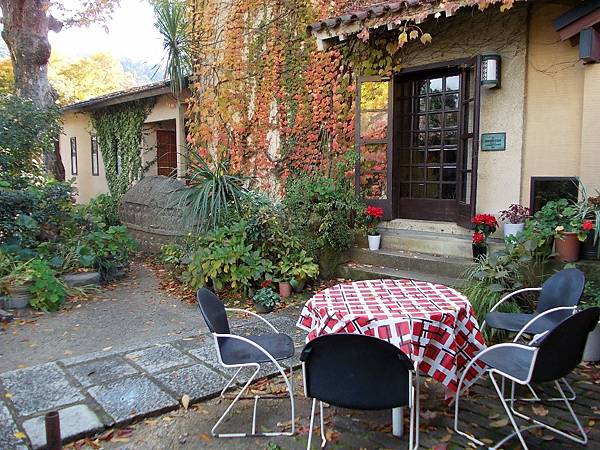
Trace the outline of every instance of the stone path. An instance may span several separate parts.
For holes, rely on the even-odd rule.
[[[44,414],[51,410],[60,410],[62,437],[69,441],[114,426],[122,425],[137,419],[178,408],[181,397],[187,394],[192,402],[218,395],[230,375],[217,361],[212,339],[208,333],[149,340],[143,345],[134,345],[72,357],[0,374],[0,449],[39,448],[45,444]],[[267,317],[279,330],[293,336],[297,347],[302,347],[305,334],[294,326],[298,312],[296,307],[291,307]],[[256,319],[239,317],[231,323],[235,334],[258,334],[267,330]],[[267,368],[261,375],[275,372],[274,368]]]

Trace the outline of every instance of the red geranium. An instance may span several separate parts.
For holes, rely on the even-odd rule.
[[[484,233],[480,231],[475,231],[472,236],[472,240],[473,244],[480,245],[484,243],[486,239],[486,237]]]
[[[380,207],[368,206],[367,209],[367,215],[373,218],[379,219],[383,217],[384,210]]]
[[[594,229],[594,223],[590,220],[584,220],[582,227],[584,231],[590,231]]]

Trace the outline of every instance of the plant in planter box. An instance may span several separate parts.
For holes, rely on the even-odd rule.
[[[588,222],[583,222],[587,232],[587,236],[582,245],[581,256],[586,259],[600,259],[600,191],[596,190],[596,196],[588,196],[585,186],[582,186],[582,196],[583,200],[579,203],[581,214]]]
[[[33,273],[30,269],[32,260],[18,262],[13,260],[3,252],[0,255],[0,264],[2,273],[0,277],[0,287],[9,297],[9,303],[7,307],[10,309],[21,309],[27,307],[30,301],[33,297],[31,293],[31,287],[33,279]]]
[[[272,288],[268,286],[264,286],[255,293],[253,297],[253,301],[256,308],[257,312],[262,313],[267,313],[271,312],[280,301],[280,297]]]
[[[515,235],[523,231],[526,219],[529,217],[530,209],[519,204],[511,204],[508,209],[500,212],[500,218],[505,221],[504,228],[504,236],[506,237]]]
[[[476,261],[487,254],[487,238],[496,231],[498,226],[498,222],[494,216],[489,214],[478,214],[472,218],[472,223],[474,226],[474,231],[472,237],[472,241],[473,257]]]

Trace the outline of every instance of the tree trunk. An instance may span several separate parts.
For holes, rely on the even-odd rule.
[[[49,83],[48,78],[48,62],[50,57],[51,49],[48,39],[49,30],[57,32],[63,27],[61,23],[48,14],[50,0],[0,0],[0,6],[2,10],[3,22],[2,36],[9,49],[13,66],[15,93],[18,97],[31,99],[34,103],[41,107],[48,107],[54,104],[57,97],[56,93]],[[49,148],[43,156],[47,171],[57,179],[64,179],[64,169],[59,153],[53,148]]]

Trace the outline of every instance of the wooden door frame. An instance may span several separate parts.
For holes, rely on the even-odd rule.
[[[173,148],[174,146],[175,166],[171,168],[171,172],[168,176],[173,177],[177,177],[177,134],[176,130],[166,129],[155,129],[156,137],[156,161],[157,171],[158,175],[161,167],[160,162],[160,157],[159,152],[160,144],[159,133],[168,133],[174,136],[174,141]],[[169,162],[171,159],[169,157]]]

